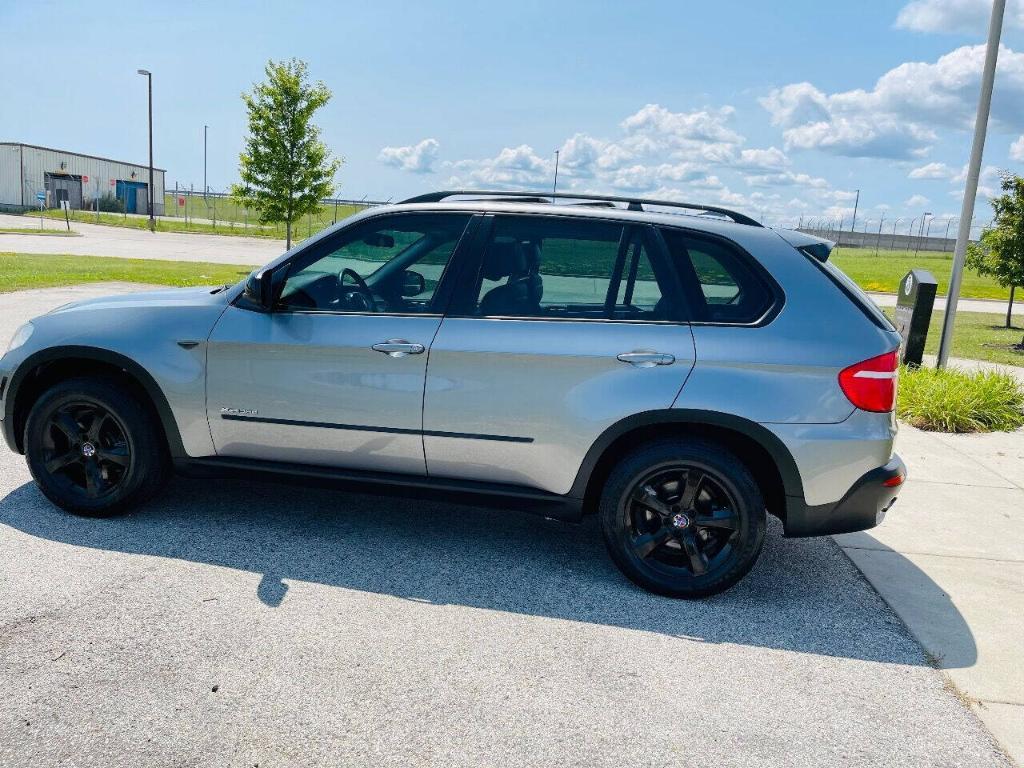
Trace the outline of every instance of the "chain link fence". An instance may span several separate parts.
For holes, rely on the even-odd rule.
[[[253,210],[239,204],[226,192],[199,191],[176,188],[166,192],[163,219],[174,223],[187,230],[194,228],[198,231],[213,232],[226,231],[231,233],[285,239],[287,229],[283,223],[261,224],[257,215]],[[302,240],[341,220],[370,207],[386,204],[386,201],[361,200],[333,198],[324,200],[316,211],[303,217],[293,224],[292,235],[294,241]]]

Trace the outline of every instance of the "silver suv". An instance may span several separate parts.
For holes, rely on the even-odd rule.
[[[767,511],[781,519],[787,537],[824,535],[874,527],[893,503],[906,474],[902,462],[892,454],[898,334],[868,298],[828,260],[831,243],[796,232],[769,229],[738,213],[708,206],[623,198],[458,191],[434,193],[360,213],[304,242],[234,286],[157,291],[68,304],[21,327],[0,364],[0,415],[7,444],[24,455],[40,490],[60,508],[92,517],[120,512],[152,497],[172,474],[291,476],[522,508],[566,521],[596,512],[610,555],[626,576],[647,589],[674,597],[701,597],[727,589],[751,569],[763,545]]]

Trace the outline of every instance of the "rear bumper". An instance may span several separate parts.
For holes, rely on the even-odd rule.
[[[878,525],[895,502],[907,474],[905,465],[897,455],[893,455],[888,464],[865,473],[837,503],[810,506],[789,498],[785,525],[785,536],[790,537],[809,537],[845,533],[867,529]]]

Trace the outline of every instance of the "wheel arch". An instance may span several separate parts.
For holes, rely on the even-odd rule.
[[[762,491],[769,512],[785,521],[787,507],[795,502],[803,505],[804,496],[802,482],[795,460],[781,440],[767,428],[750,420],[728,414],[692,409],[665,409],[634,414],[612,425],[603,432],[591,447],[583,461],[569,495],[583,500],[584,513],[595,511],[604,482],[617,460],[631,449],[650,440],[671,437],[700,437],[721,443],[734,452],[749,468]]]
[[[45,349],[26,358],[13,374],[7,390],[3,427],[5,440],[13,450],[24,454],[24,431],[29,411],[40,395],[51,386],[66,379],[91,375],[101,375],[124,383],[146,401],[158,418],[171,455],[177,457],[185,455],[180,433],[165,395],[151,374],[138,363],[125,356],[107,349],[85,346],[69,345]]]

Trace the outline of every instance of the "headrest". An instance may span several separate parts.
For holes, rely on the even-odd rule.
[[[513,239],[498,238],[493,241],[488,248],[483,261],[482,272],[483,277],[489,280],[494,281],[514,275],[524,274],[527,270],[527,262],[520,243]]]

